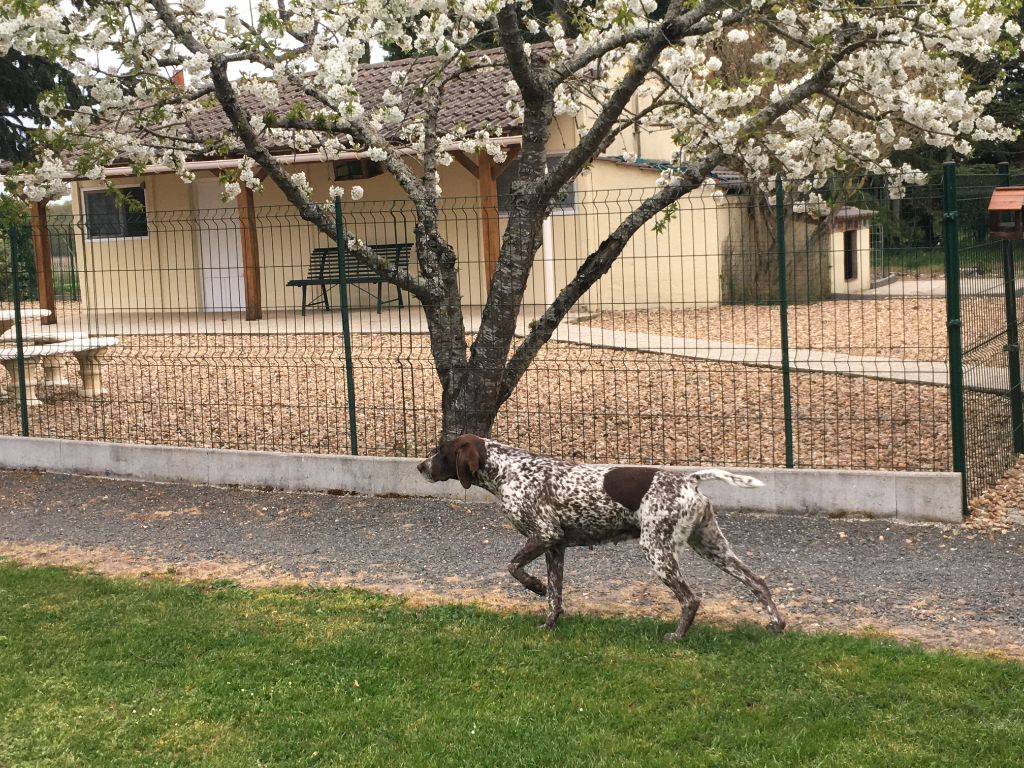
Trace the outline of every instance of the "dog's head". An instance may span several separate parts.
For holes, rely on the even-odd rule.
[[[418,465],[418,470],[422,476],[430,482],[439,482],[454,479],[458,479],[464,488],[468,488],[475,482],[477,472],[486,462],[486,447],[483,439],[475,435],[466,434],[441,444],[432,455]]]

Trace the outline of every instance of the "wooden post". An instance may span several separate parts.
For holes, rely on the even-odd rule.
[[[46,201],[32,202],[30,211],[35,257],[36,276],[39,292],[40,308],[50,310],[51,314],[40,321],[44,324],[53,324],[57,322],[52,270],[52,255],[47,222]]]
[[[263,316],[262,309],[258,244],[253,195],[252,190],[243,185],[238,201],[246,308],[246,321],[260,320]]]
[[[480,152],[478,156],[478,179],[483,229],[483,248],[488,290],[495,273],[500,247],[499,217],[495,166],[490,156],[485,152]]]

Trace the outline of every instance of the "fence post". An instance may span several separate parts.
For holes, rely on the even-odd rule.
[[[351,455],[358,455],[358,445],[354,377],[352,363],[352,349],[347,286],[345,252],[346,244],[340,195],[334,198],[335,207],[336,241],[339,275],[339,305],[342,323],[346,378],[349,429],[350,449]]]
[[[947,328],[949,351],[949,384],[953,463],[953,471],[961,473],[961,501],[963,515],[968,515],[967,500],[968,496],[963,377],[962,330],[960,291],[960,276],[956,179],[956,165],[950,161],[943,165],[943,235],[945,258]]]
[[[782,363],[783,400],[785,444],[785,467],[794,468],[794,448],[788,326],[788,295],[786,261],[785,220],[785,192],[781,175],[777,175],[775,185],[776,231],[779,280],[780,328],[780,336]]]
[[[26,368],[24,353],[24,343],[22,329],[20,286],[18,263],[21,255],[20,229],[15,225],[10,228],[9,234],[15,333],[17,377],[20,418],[21,435],[28,437],[29,431]]]
[[[1018,321],[1015,296],[1016,286],[1013,246],[1011,241],[1003,239],[1003,268],[1005,304],[1007,331],[1007,348],[1010,398],[1011,410],[1013,449],[1015,453],[1024,453],[1024,404],[1022,400],[1020,356]],[[1009,163],[999,163],[999,173],[1002,186],[1010,186]]]

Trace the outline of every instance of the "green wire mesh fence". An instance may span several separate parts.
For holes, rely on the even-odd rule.
[[[574,306],[499,413],[492,432],[499,439],[570,459],[604,462],[943,471],[954,468],[953,399],[949,337],[942,178],[894,196],[885,178],[831,185],[821,208],[784,179],[778,199],[773,180],[760,184],[722,178],[684,197],[673,211],[640,230],[606,275]],[[152,444],[322,453],[358,451],[367,455],[424,455],[441,431],[441,397],[424,310],[417,301],[347,255],[347,309],[341,311],[338,279],[321,253],[336,244],[286,206],[259,206],[247,217],[235,203],[184,209],[166,189],[167,180],[140,180],[130,203],[79,197],[72,216],[50,216],[48,226],[54,295],[52,316],[42,316],[38,289],[18,297],[23,319],[27,393],[21,396],[10,329],[0,338],[7,402],[0,407],[0,432],[20,433],[19,401],[27,400],[28,433],[37,436]],[[987,236],[987,197],[1009,177],[959,175],[956,200],[963,349],[963,447],[972,496],[995,482],[1015,460],[1012,365],[1009,307],[1020,317],[1018,278],[1022,248]],[[651,193],[649,189],[574,192],[549,216],[518,315],[515,345],[602,240]],[[470,198],[443,201],[439,232],[454,249],[468,339],[478,330],[495,255],[490,240],[506,226],[502,202],[495,212]],[[418,272],[414,210],[408,201],[365,200],[344,205],[344,224],[350,235],[390,256],[406,244],[410,271]],[[27,276],[43,256],[34,252],[0,264],[6,277],[15,265]],[[12,313],[10,280],[0,284],[0,318]],[[351,365],[346,366],[344,323],[348,323]]]

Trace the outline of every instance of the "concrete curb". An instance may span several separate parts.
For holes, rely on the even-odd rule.
[[[457,483],[428,484],[415,470],[418,459],[394,457],[360,457],[139,445],[54,439],[0,436],[0,467],[8,469],[32,469],[64,473],[98,475],[136,480],[238,486],[298,491],[329,491],[360,494],[452,498],[469,501],[494,501],[491,495],[477,487],[466,491]],[[703,488],[719,508],[834,517],[850,516],[892,519],[901,522],[960,522],[960,474],[948,472],[896,472],[751,468],[729,468],[761,479],[766,486],[758,489],[741,489],[721,483],[707,483]]]

